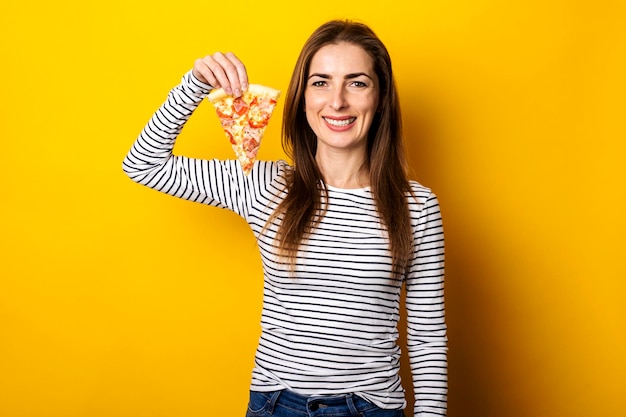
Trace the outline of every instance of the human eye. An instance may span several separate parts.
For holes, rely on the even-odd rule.
[[[316,80],[312,80],[310,86],[320,88],[326,86],[327,84],[325,80],[321,80],[320,79]]]
[[[364,88],[367,87],[367,83],[366,83],[362,81],[357,80],[353,80],[351,84],[354,87],[360,88]]]
[[[308,78],[308,84],[310,87],[319,88],[324,88],[328,86],[328,81],[330,78],[327,74],[315,72],[315,73],[310,74]]]

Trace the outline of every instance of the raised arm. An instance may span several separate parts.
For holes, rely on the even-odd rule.
[[[247,76],[244,65],[231,53],[225,54],[217,53],[197,60],[193,69],[184,75],[181,83],[170,91],[166,100],[148,122],[132,146],[122,163],[124,172],[135,182],[174,196],[202,203],[231,209],[239,214],[243,214],[243,204],[236,191],[244,181],[241,170],[235,160],[223,161],[197,159],[173,155],[173,149],[177,138],[189,118],[212,88],[219,86],[237,91],[247,86]]]

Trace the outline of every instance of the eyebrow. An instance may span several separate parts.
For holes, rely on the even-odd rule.
[[[359,73],[351,73],[344,76],[344,79],[350,79],[357,78],[361,76],[364,76],[373,80],[371,76],[366,73],[362,72],[357,72]],[[333,78],[328,74],[318,73],[313,73],[307,78],[310,79],[313,77],[319,77],[323,79],[329,79]]]

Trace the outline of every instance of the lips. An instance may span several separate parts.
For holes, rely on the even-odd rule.
[[[352,124],[356,121],[356,117],[336,118],[323,117],[323,120],[329,125],[336,128],[344,128],[349,126]]]

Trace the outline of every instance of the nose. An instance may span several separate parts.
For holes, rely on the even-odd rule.
[[[331,98],[330,103],[330,107],[334,110],[341,110],[347,106],[346,95],[344,88],[339,87],[334,89]]]

